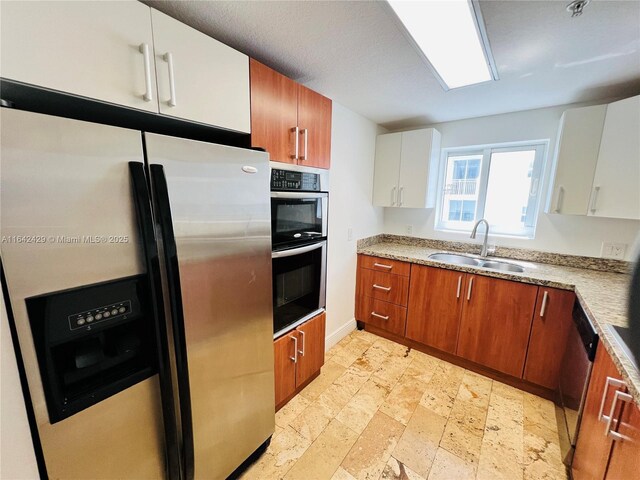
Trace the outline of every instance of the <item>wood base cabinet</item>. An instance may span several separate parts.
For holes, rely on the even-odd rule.
[[[476,275],[468,275],[460,326],[460,332],[457,347],[457,355],[501,372],[521,378],[523,370],[531,328],[532,318],[538,290],[537,286]]]
[[[455,353],[458,339],[458,333],[466,285],[466,274],[450,270],[416,265],[412,265],[407,318],[406,337],[445,352]]]
[[[624,480],[638,477],[640,469],[640,411],[629,394],[612,359],[601,344],[597,351],[584,408],[572,466],[572,475],[574,480]]]
[[[322,313],[300,325],[295,329],[274,341],[275,394],[276,410],[280,408],[305,386],[320,370],[324,363],[325,343],[325,332],[326,314]]]

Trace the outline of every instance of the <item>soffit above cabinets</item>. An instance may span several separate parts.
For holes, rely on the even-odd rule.
[[[479,1],[500,80],[445,92],[404,34],[385,2],[320,1],[312,2],[238,2],[234,1],[188,2],[170,0],[145,2],[237,49],[388,128],[393,129],[572,103],[624,97],[640,93],[640,1],[591,1],[580,17],[572,18],[561,1],[545,2],[526,0]]]

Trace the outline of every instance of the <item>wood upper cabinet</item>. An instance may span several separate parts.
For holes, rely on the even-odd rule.
[[[331,100],[301,85],[251,58],[250,62],[252,146],[263,148],[269,152],[272,161],[322,168],[330,168],[332,104]]]
[[[523,379],[548,388],[554,390],[558,387],[559,372],[570,328],[573,324],[572,319],[572,312],[575,301],[575,293],[571,291],[540,287],[538,293],[524,372]]]
[[[600,418],[600,410],[607,416],[610,412],[615,392],[622,387],[608,384],[608,379],[621,382],[620,376],[614,363],[601,343],[597,351],[590,379],[575,450],[572,466],[573,480],[602,480],[605,476],[612,445],[612,438],[606,434],[607,423]],[[614,412],[614,419],[619,417],[622,402],[617,402],[618,407]]]
[[[476,275],[468,275],[464,295],[464,301],[457,347],[457,355],[501,372],[517,377],[522,376],[538,287],[526,284]]]
[[[331,151],[331,135],[332,101],[326,97],[299,84],[298,91],[298,110],[299,144],[299,165],[328,169],[330,165]]]
[[[155,72],[157,77],[159,109],[162,114],[241,132],[250,132],[249,60],[246,55],[194,29],[155,9],[151,9],[155,55]]]
[[[0,30],[1,57],[0,74],[3,78],[141,110],[157,113],[156,79],[152,71],[154,50],[150,8],[142,3],[132,1],[112,2],[16,2],[2,2],[2,14]]]
[[[294,393],[296,386],[296,352],[297,334],[295,331],[281,337],[274,342],[275,405],[278,405]]]
[[[323,313],[300,325],[296,330],[298,337],[298,352],[296,370],[296,385],[301,385],[310,378],[314,374],[319,371],[324,363],[325,345],[325,321],[326,315]]]
[[[324,363],[325,344],[326,314],[323,312],[302,324],[293,330],[274,341],[275,395],[275,404],[277,410],[295,394],[300,387],[319,371]]]
[[[289,78],[262,64],[250,58],[251,112],[251,138],[252,146],[263,148],[269,152],[271,161],[287,163],[296,163],[295,146],[296,136],[295,129],[298,123],[298,84]]]
[[[612,449],[606,474],[605,479],[610,480],[623,480],[637,478],[640,474],[640,408],[632,401],[625,403],[615,432],[622,436],[622,438],[615,440]]]
[[[466,274],[455,271],[416,265],[411,266],[411,280],[410,284],[406,331],[406,337],[416,341],[446,352],[455,353],[466,284]]]

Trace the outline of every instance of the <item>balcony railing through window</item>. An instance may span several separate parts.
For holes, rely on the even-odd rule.
[[[450,183],[445,185],[444,193],[450,195],[475,195],[477,187],[477,178],[472,180],[454,180]]]

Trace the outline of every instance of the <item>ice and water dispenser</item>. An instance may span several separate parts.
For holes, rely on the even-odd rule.
[[[106,398],[119,392],[156,373],[156,351],[154,323],[149,302],[146,276],[141,275],[39,296],[27,299],[27,307],[51,423],[62,420]]]

